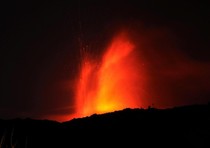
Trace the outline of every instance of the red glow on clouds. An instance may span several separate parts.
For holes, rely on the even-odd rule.
[[[183,51],[184,47],[176,42],[178,38],[169,30],[161,28],[153,29],[139,29],[132,29],[127,32],[123,31],[113,37],[111,41],[105,49],[102,45],[101,47],[104,52],[98,59],[94,58],[89,53],[85,53],[81,62],[81,66],[76,81],[76,87],[75,85],[75,81],[71,82],[66,89],[74,91],[74,102],[69,103],[71,104],[66,103],[66,107],[58,110],[59,114],[46,117],[49,119],[55,119],[58,121],[66,121],[75,118],[87,116],[94,114],[98,114],[120,110],[127,108],[147,108],[148,106],[152,106],[156,108],[168,108],[178,106],[207,102],[209,93],[209,84],[210,80],[209,76],[210,63],[195,60]]]
[[[138,108],[142,106],[141,97],[142,97],[141,93],[144,83],[145,76],[141,62],[136,50],[135,44],[130,40],[128,35],[124,32],[122,32],[114,37],[112,41],[109,45],[104,54],[101,60],[95,61],[87,57],[85,57],[82,63],[81,69],[76,89],[76,113],[73,115],[76,117],[81,117],[90,115],[96,113],[102,113],[111,112],[116,110],[120,110],[126,108]]]

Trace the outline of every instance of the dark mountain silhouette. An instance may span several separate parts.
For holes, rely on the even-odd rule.
[[[143,109],[127,109],[99,115],[95,114],[89,117],[75,119],[61,123],[53,121],[45,120],[22,119],[4,120],[0,120],[0,148],[9,147],[22,148],[59,147],[57,148],[70,147],[146,147],[192,147],[210,147],[210,104],[206,105],[197,105],[178,107],[167,109],[157,109],[153,108]]]

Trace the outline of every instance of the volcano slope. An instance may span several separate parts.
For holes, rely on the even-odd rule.
[[[90,147],[122,147],[126,146],[131,147],[151,146],[172,147],[209,147],[210,133],[210,104],[205,105],[196,105],[177,107],[166,109],[157,109],[149,107],[148,109],[129,109],[129,108],[119,111],[99,115],[95,114],[88,117],[74,119],[61,123],[54,121],[46,120],[22,119],[0,120],[0,148],[9,147],[21,148],[25,147],[30,148],[45,147],[77,147],[81,146]]]

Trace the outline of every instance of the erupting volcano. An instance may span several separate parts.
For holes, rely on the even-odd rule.
[[[133,42],[130,40],[128,34],[124,32],[121,32],[113,38],[107,49],[105,50],[104,54],[100,60],[92,60],[88,57],[84,57],[84,59],[82,62],[81,69],[76,89],[76,112],[74,116],[78,117],[82,117],[90,115],[96,113],[102,113],[111,112],[116,110],[120,110],[126,108],[134,108],[141,107],[142,87],[143,89],[145,75],[144,77],[143,63],[141,63],[137,49]]]

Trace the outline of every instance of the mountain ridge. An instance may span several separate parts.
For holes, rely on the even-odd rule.
[[[163,109],[157,109],[149,106],[148,109],[137,108],[133,109],[128,108],[118,111],[98,115],[94,114],[90,116],[82,118],[77,118],[64,122],[60,123],[56,121],[46,120],[36,120],[28,118],[24,119],[0,120],[0,135],[1,143],[0,147],[7,147],[13,143],[17,142],[16,147],[14,148],[23,147],[65,147],[74,145],[81,146],[85,144],[88,146],[98,146],[98,143],[102,143],[105,146],[109,146],[113,144],[120,146],[129,145],[127,146],[133,147],[137,145],[157,146],[166,147],[176,147],[180,146],[193,147],[205,147],[209,144],[210,134],[210,104],[203,105],[193,105]]]

